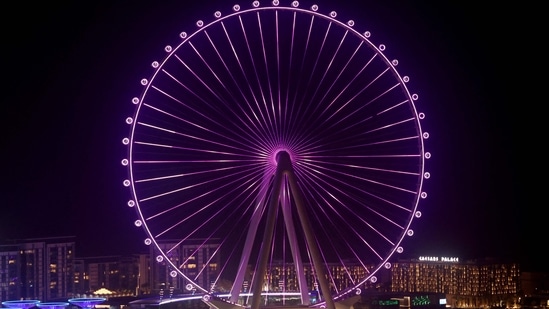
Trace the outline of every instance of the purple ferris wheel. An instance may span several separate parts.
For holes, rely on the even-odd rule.
[[[370,32],[357,29],[353,20],[339,21],[335,11],[324,12],[316,5],[303,7],[297,0],[285,5],[276,0],[266,4],[256,1],[247,5],[234,5],[225,12],[217,11],[207,20],[198,20],[190,32],[182,32],[176,43],[165,47],[162,59],[152,62],[152,75],[141,80],[142,94],[133,98],[135,113],[126,119],[131,133],[122,141],[128,148],[128,157],[121,161],[130,174],[124,185],[132,191],[128,205],[137,211],[136,225],[146,233],[145,243],[155,247],[158,262],[167,263],[172,277],[182,278],[190,289],[204,293],[206,301],[222,293],[221,282],[230,282],[231,289],[224,296],[229,303],[257,308],[276,292],[296,295],[301,305],[334,309],[334,303],[356,294],[377,281],[376,272],[391,267],[390,257],[403,252],[402,241],[413,234],[411,223],[422,215],[417,205],[427,196],[422,187],[429,174],[425,169],[425,161],[431,156],[423,147],[428,134],[422,131],[421,121],[426,116],[417,110],[418,96],[407,89],[408,78],[397,71],[398,61],[387,58],[384,44],[376,45],[370,41]],[[197,250],[182,257],[179,247],[193,241]],[[198,263],[200,248],[215,244],[207,259]],[[204,282],[203,276],[215,263],[215,275]],[[314,289],[319,293],[318,299],[311,299]]]

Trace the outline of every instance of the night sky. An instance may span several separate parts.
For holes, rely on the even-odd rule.
[[[0,239],[6,239],[73,235],[77,237],[77,256],[128,253],[146,250],[142,242],[144,233],[133,225],[134,212],[125,205],[130,192],[121,185],[127,174],[119,162],[127,156],[121,140],[128,135],[128,127],[123,120],[133,112],[132,98],[141,92],[140,79],[148,76],[150,63],[164,55],[163,46],[177,42],[179,32],[194,29],[194,22],[219,10],[227,13],[236,2],[245,7],[252,2],[202,1],[189,5],[182,1],[82,1],[64,5],[42,2],[31,8],[18,3],[9,14],[14,18],[2,20],[3,89],[1,98],[3,175],[1,185]],[[500,7],[497,16],[490,8],[472,7],[458,2],[424,1],[420,4],[410,1],[323,1],[314,2],[356,22],[355,27],[373,32],[372,42],[386,44],[390,55],[400,60],[399,68],[412,78],[410,88],[419,94],[422,110],[427,115],[424,130],[431,134],[427,148],[433,155],[426,168],[433,176],[424,184],[429,197],[422,204],[423,217],[415,223],[415,236],[405,241],[404,246],[410,256],[424,255],[455,256],[464,258],[505,257],[521,262],[524,270],[549,270],[542,256],[549,235],[541,213],[546,204],[537,191],[539,180],[529,174],[541,172],[542,167],[536,168],[535,156],[523,161],[530,146],[524,140],[530,126],[526,113],[528,101],[516,102],[510,91],[523,83],[522,76],[513,76],[511,65],[526,56],[508,37],[512,20],[504,13],[519,9]]]

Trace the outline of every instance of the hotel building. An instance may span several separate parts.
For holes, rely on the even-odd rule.
[[[455,308],[516,307],[519,301],[520,285],[520,268],[517,263],[501,261],[490,259],[479,259],[463,261],[456,257],[434,257],[420,257],[406,261],[402,260],[392,264],[390,271],[390,291],[405,293],[440,293],[446,295],[446,301],[448,305]]]

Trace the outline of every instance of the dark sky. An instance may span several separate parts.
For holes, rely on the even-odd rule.
[[[162,47],[177,41],[179,32],[192,28],[195,21],[216,11],[229,11],[234,3],[221,1],[198,1],[190,6],[182,1],[83,1],[67,4],[39,2],[32,7],[16,3],[9,14],[14,18],[2,20],[3,89],[1,98],[3,175],[1,189],[0,239],[77,235],[78,255],[129,253],[142,250],[143,232],[133,226],[134,214],[125,204],[130,193],[121,184],[127,173],[119,161],[126,156],[121,140],[129,134],[124,119],[132,113],[131,98],[140,93],[139,81],[148,72],[150,63],[163,54]],[[528,121],[523,118],[526,102],[515,102],[510,90],[523,83],[510,67],[525,56],[516,44],[511,44],[506,30],[513,26],[509,8],[501,7],[496,15],[488,8],[438,1],[324,1],[316,3],[355,20],[357,25],[374,33],[372,41],[386,44],[413,80],[411,87],[418,93],[427,117],[425,130],[431,135],[427,148],[433,155],[426,168],[433,175],[425,185],[429,195],[414,237],[405,246],[411,254],[469,257],[509,257],[521,262],[525,270],[548,270],[541,255],[543,243],[549,236],[539,207],[547,207],[531,191],[538,187],[528,171],[536,163],[532,161],[522,162],[522,152]]]

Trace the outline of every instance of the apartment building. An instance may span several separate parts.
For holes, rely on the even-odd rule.
[[[36,299],[41,300],[61,298],[74,295],[74,279],[75,241],[74,237],[56,237],[52,238],[43,238],[5,241],[0,244],[0,301],[19,299]]]

